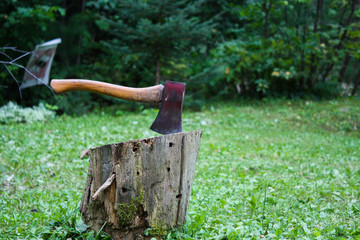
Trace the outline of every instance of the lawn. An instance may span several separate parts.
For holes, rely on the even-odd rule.
[[[317,102],[302,100],[295,101],[279,100],[252,102],[209,103],[199,112],[185,111],[183,117],[184,130],[204,129],[186,224],[182,229],[169,232],[168,239],[360,239],[360,98],[334,100]],[[105,239],[107,234],[88,231],[80,219],[78,210],[87,175],[88,159],[80,159],[80,153],[87,148],[133,139],[155,136],[148,128],[157,114],[157,110],[149,109],[133,112],[106,109],[78,117],[62,116],[43,122],[0,125],[0,238],[7,239]]]

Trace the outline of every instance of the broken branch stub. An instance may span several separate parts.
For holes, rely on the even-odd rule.
[[[202,131],[198,130],[190,132],[172,134],[151,138],[131,141],[101,146],[90,150],[90,162],[87,181],[80,209],[84,222],[97,232],[105,225],[103,230],[108,233],[115,239],[128,239],[145,238],[144,231],[150,228],[150,235],[162,235],[167,230],[184,224],[190,196]]]

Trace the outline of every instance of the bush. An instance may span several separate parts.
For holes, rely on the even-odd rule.
[[[25,122],[29,123],[37,121],[44,121],[48,119],[52,118],[55,116],[55,112],[47,109],[46,108],[44,104],[45,103],[41,103],[37,106],[32,107],[34,108],[28,108],[30,107],[23,108],[12,102],[9,102],[8,104],[0,108],[0,123],[6,124],[9,123],[20,123]]]

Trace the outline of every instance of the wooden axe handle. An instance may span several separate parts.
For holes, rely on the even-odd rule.
[[[54,79],[50,82],[52,87],[56,93],[61,93],[74,90],[80,90],[92,92],[106,95],[127,100],[139,102],[146,102],[150,103],[155,102],[160,102],[162,98],[162,94],[164,87],[162,84],[154,86],[145,88],[134,88],[117,85],[96,81],[80,79]]]

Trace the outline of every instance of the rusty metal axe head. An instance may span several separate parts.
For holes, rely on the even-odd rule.
[[[150,129],[156,132],[163,134],[169,134],[173,133],[182,132],[182,112],[185,90],[186,84],[177,82],[166,81],[162,96],[161,104],[159,112],[155,120]]]

